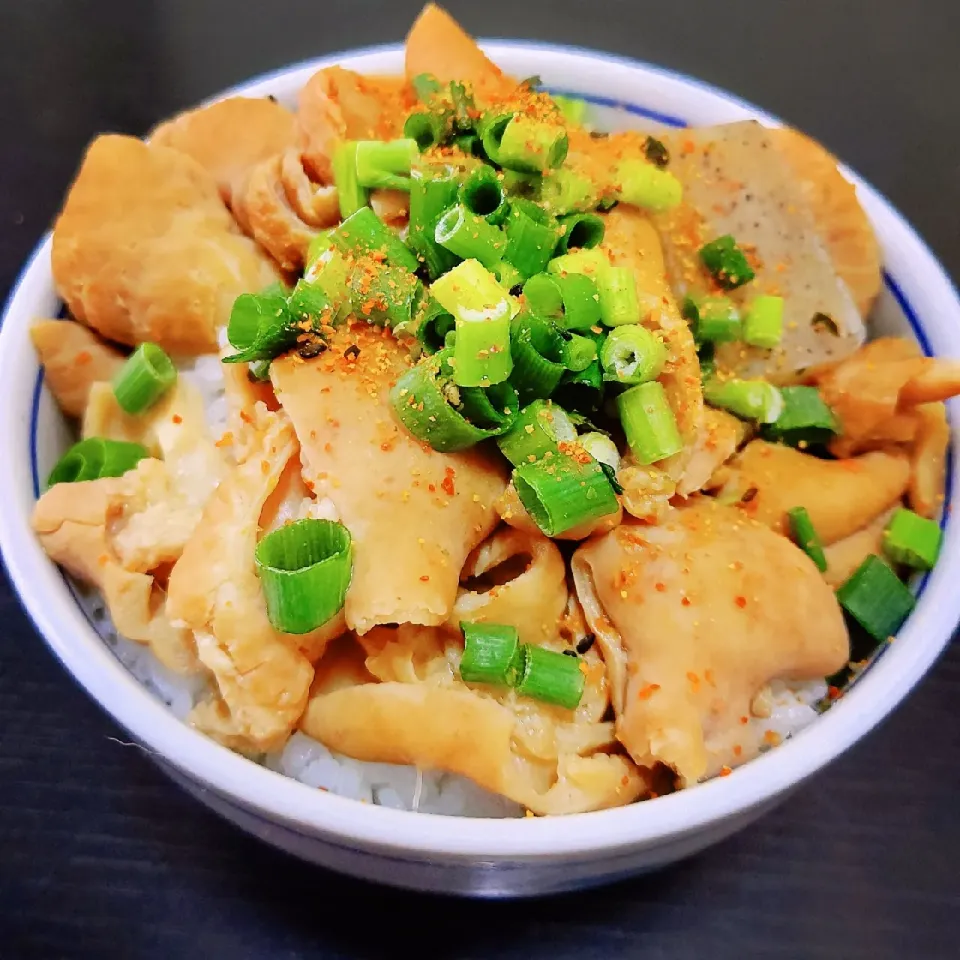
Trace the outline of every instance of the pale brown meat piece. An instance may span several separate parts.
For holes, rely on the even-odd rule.
[[[258,407],[249,426],[248,458],[231,469],[208,503],[194,533],[170,575],[168,606],[171,616],[186,623],[194,631],[199,659],[213,673],[223,707],[201,709],[192,719],[198,726],[235,747],[244,743],[247,751],[275,749],[285,741],[302,714],[314,672],[310,661],[300,648],[306,645],[314,657],[317,652],[309,636],[294,637],[277,632],[269,621],[254,558],[262,510],[290,460],[296,456],[296,440],[287,416]]]
[[[125,358],[119,351],[109,346],[83,325],[71,320],[39,320],[30,327],[30,336],[44,370],[45,381],[63,412],[71,417],[81,417],[85,411],[91,386],[98,381],[110,381],[123,365]]]
[[[824,460],[785,446],[754,439],[731,462],[720,495],[739,498],[750,491],[754,491],[740,508],[748,515],[779,532],[786,532],[786,511],[797,506],[805,506],[822,541],[829,544],[853,534],[901,499],[911,478],[908,456],[897,451],[875,451],[847,460]]]
[[[394,419],[388,391],[409,364],[407,353],[390,335],[366,323],[349,328],[339,327],[326,353],[308,363],[293,355],[274,361],[270,371],[278,399],[291,418],[300,442],[305,481],[318,498],[329,498],[354,539],[354,569],[345,609],[348,626],[361,634],[379,623],[443,624],[450,615],[457,592],[460,572],[468,553],[489,534],[498,521],[493,503],[506,487],[506,468],[496,453],[478,449],[458,454],[441,454],[412,438]]]
[[[702,428],[704,409],[699,362],[694,341],[688,324],[681,316],[668,284],[661,243],[656,228],[644,214],[632,207],[620,205],[605,216],[605,233],[602,248],[608,251],[613,264],[633,270],[645,315],[641,319],[643,324],[661,336],[668,350],[668,361],[658,380],[663,386],[678,426],[685,449],[658,465],[675,481],[681,482]]]
[[[848,636],[838,603],[811,560],[792,543],[731,508],[702,500],[670,514],[659,526],[631,523],[581,546],[573,558],[573,571],[578,595],[604,654],[617,718],[617,736],[640,766],[667,763],[686,786],[752,756],[760,745],[752,741],[745,726],[754,696],[773,678],[817,679],[834,672],[848,661]]]
[[[296,119],[293,113],[269,98],[231,97],[209,105],[186,111],[156,127],[148,137],[150,144],[172,148],[189,155],[208,171],[216,182],[223,201],[232,207],[234,189],[251,167],[293,145],[296,135]]]
[[[190,630],[174,625],[166,609],[166,597],[152,572],[178,558],[201,514],[179,496],[164,462],[149,458],[122,477],[56,485],[43,494],[34,509],[32,524],[47,555],[80,580],[100,590],[118,633],[131,640],[149,645],[163,665],[183,674],[196,671],[199,666]]]
[[[377,627],[360,640],[367,651],[366,668],[382,682],[365,682],[353,662],[346,662],[335,679],[328,674],[315,687],[301,724],[302,729],[334,750],[364,760],[405,764],[459,773],[539,814],[571,813],[627,804],[648,790],[647,774],[624,756],[614,754],[613,724],[601,720],[609,702],[602,663],[594,651],[586,659],[587,680],[584,698],[576,712],[550,706],[504,691],[464,685],[456,676],[460,647],[455,638],[438,630],[407,625],[395,630]]]
[[[225,324],[237,295],[261,289],[276,279],[275,269],[250,240],[242,235],[219,197],[214,179],[195,161],[183,153],[124,136],[107,135],[98,137],[89,148],[53,231],[52,269],[57,289],[73,315],[111,340],[131,345],[151,340],[173,353],[200,353],[216,351],[218,327]]]
[[[823,575],[827,583],[836,588],[849,578],[869,555],[874,554],[881,555],[884,529],[897,508],[894,507],[877,516],[868,526],[824,548],[824,552],[827,562],[827,569]]]

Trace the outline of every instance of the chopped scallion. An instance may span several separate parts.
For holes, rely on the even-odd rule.
[[[404,124],[403,131],[404,137],[413,140],[421,152],[442,142],[446,133],[445,125],[442,118],[435,113],[421,111],[410,114]]]
[[[763,429],[768,438],[781,441],[794,446],[826,443],[840,431],[839,425],[831,410],[826,404],[815,387],[805,386],[787,386],[780,389],[783,401],[783,409],[776,421]]]
[[[608,435],[598,432],[587,432],[578,438],[580,445],[599,463],[608,465],[615,473],[619,470],[621,459],[617,446]]]
[[[140,460],[150,457],[148,451],[140,444],[95,437],[90,437],[75,444],[60,458],[49,475],[47,482],[48,488],[60,483],[69,483],[89,481],[107,477],[119,477],[137,465]]]
[[[724,296],[705,296],[700,298],[686,297],[683,306],[683,315],[691,323],[693,332],[698,343],[711,343],[732,342],[740,339],[742,332],[742,325],[739,312],[732,300]]]
[[[454,171],[448,168],[432,168],[412,171],[410,199],[410,214],[408,243],[410,248],[423,260],[430,278],[435,279],[453,267],[458,261],[457,255],[436,243],[435,234],[437,224],[447,209],[456,202],[459,186],[459,181]]]
[[[538,460],[548,452],[558,452],[558,443],[574,441],[577,437],[576,430],[565,411],[557,405],[545,400],[535,400],[522,410],[509,431],[498,438],[497,443],[504,456],[515,466]]]
[[[586,115],[587,107],[587,102],[580,98],[558,95],[554,95],[553,99],[565,121],[571,125],[582,126]]]
[[[631,388],[617,397],[617,405],[627,442],[638,462],[645,465],[659,461],[679,452],[683,446],[674,414],[669,405],[663,386],[657,381],[651,381]]]
[[[937,523],[905,508],[899,508],[888,523],[883,536],[883,552],[894,562],[918,570],[931,570],[938,558],[942,540],[942,531]]]
[[[510,210],[505,223],[507,243],[504,259],[513,264],[525,279],[544,270],[550,260],[557,243],[560,231],[557,221],[532,201],[516,198],[510,201]]]
[[[578,656],[571,657],[531,644],[525,644],[521,649],[522,655],[520,675],[516,683],[516,690],[520,695],[573,710],[580,704],[585,687],[585,676],[582,669],[582,662]]]
[[[560,218],[561,235],[556,248],[556,255],[559,256],[576,249],[589,249],[599,246],[603,240],[605,229],[603,220],[595,214],[589,213],[575,213]]]
[[[657,378],[666,363],[668,352],[662,340],[649,330],[637,324],[630,324],[614,328],[607,337],[600,352],[600,360],[606,380],[627,384],[640,384]]]
[[[502,180],[493,168],[485,164],[480,164],[470,173],[459,188],[459,201],[471,213],[495,225],[502,223],[510,210]]]
[[[754,279],[755,273],[744,254],[737,245],[733,237],[729,235],[724,235],[704,245],[699,252],[700,261],[718,284],[725,289],[730,290],[737,288]]]
[[[342,222],[333,232],[333,241],[339,250],[356,255],[371,254],[382,254],[387,262],[411,272],[415,272],[419,265],[417,258],[391,230],[385,226],[369,207],[362,207]]]
[[[564,342],[557,328],[549,321],[528,313],[520,313],[513,322],[511,328],[511,346],[514,368],[511,380],[519,395],[522,403],[527,403],[533,399],[550,397],[558,385],[566,370],[563,350]]]
[[[353,141],[345,141],[335,148],[332,159],[334,181],[337,191],[341,217],[345,219],[366,206],[370,193],[359,184],[357,177],[357,143]]]
[[[501,133],[495,162],[504,167],[524,172],[540,173],[560,166],[567,155],[568,141],[566,131],[562,125],[541,120],[535,120],[519,114],[513,116]]]
[[[513,481],[520,500],[531,517],[544,534],[551,537],[558,536],[571,529],[616,512],[619,505],[611,484],[597,462],[591,458],[584,463],[573,454],[561,453],[552,456],[548,455],[533,463],[527,463],[516,467],[513,473]]]
[[[703,388],[704,400],[713,406],[730,412],[741,418],[768,424],[775,423],[783,411],[784,403],[781,391],[775,386],[763,380],[734,380],[723,381],[712,379],[704,383]]]
[[[356,143],[356,163],[357,181],[362,187],[371,188],[404,190],[409,192],[411,167],[418,154],[418,145],[416,139],[406,138],[388,141],[364,140]]]
[[[614,178],[618,186],[617,197],[622,201],[652,212],[664,212],[677,206],[682,201],[683,191],[681,182],[670,172],[650,162],[635,159],[622,161],[615,169]]]
[[[781,341],[783,333],[783,318],[784,302],[782,297],[769,295],[761,295],[754,298],[748,308],[743,323],[743,339],[747,344],[767,349],[775,348]]]
[[[139,345],[127,359],[113,379],[113,392],[119,406],[129,414],[139,414],[150,408],[174,385],[177,379],[177,370],[172,360],[162,348],[150,341]]]
[[[624,267],[615,267],[611,266],[594,277],[599,298],[600,318],[604,325],[611,327],[627,324],[635,324],[641,319],[641,314],[635,275],[631,269]]]
[[[489,269],[496,265],[504,258],[507,248],[507,239],[502,230],[470,211],[463,204],[455,204],[440,219],[436,225],[434,237],[436,243],[464,259],[476,260]]]
[[[352,541],[347,529],[342,523],[317,519],[305,519],[286,524],[263,537],[256,547],[255,561],[265,598],[269,620],[277,631],[292,634],[304,634],[328,622],[343,606],[352,575]]]
[[[825,572],[827,568],[827,562],[822,542],[813,525],[812,520],[806,508],[800,506],[788,510],[787,514],[792,538],[799,548],[811,558],[821,572]]]
[[[870,555],[837,590],[837,598],[843,608],[876,640],[882,642],[895,635],[915,606],[915,598],[889,567],[877,555]]]
[[[464,649],[459,669],[461,679],[466,683],[482,683],[505,686],[513,686],[518,678],[521,660],[518,634],[514,626],[473,622],[461,622],[460,626],[464,636]]]
[[[234,302],[227,328],[227,336],[230,344],[240,352],[223,358],[223,363],[246,362],[274,359],[294,346],[301,331],[295,326],[284,297],[253,294],[241,294]]]

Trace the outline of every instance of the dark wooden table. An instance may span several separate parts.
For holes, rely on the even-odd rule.
[[[612,888],[551,900],[506,904],[455,902],[377,888],[298,863],[249,839],[182,794],[137,749],[117,743],[117,728],[73,684],[35,634],[4,579],[0,597],[0,957],[162,958],[441,957],[851,958],[954,957],[960,953],[960,652],[953,648],[891,720],[760,824],[686,864]],[[960,275],[960,7],[952,0],[905,5],[898,0],[661,2],[450,2],[449,6],[476,33],[573,43],[635,56],[700,76],[761,104],[823,140],[904,210],[956,277]],[[418,1],[373,2],[154,0],[32,1],[0,6],[0,290],[5,292],[54,214],[85,143],[100,130],[142,133],[160,118],[245,77],[320,53],[403,37]]]

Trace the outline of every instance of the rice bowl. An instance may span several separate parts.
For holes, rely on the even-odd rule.
[[[944,554],[898,644],[886,651],[845,697],[802,735],[726,778],[639,807],[579,815],[562,823],[449,823],[356,805],[280,780],[269,770],[257,770],[177,724],[112,662],[75,607],[68,587],[34,545],[24,521],[34,494],[30,468],[23,463],[6,478],[2,531],[5,557],[16,584],[46,639],[71,670],[134,736],[193,783],[206,785],[211,803],[228,804],[258,832],[304,856],[387,881],[487,895],[530,893],[599,882],[688,853],[727,833],[859,737],[902,697],[945,643],[956,619],[956,605],[946,585],[955,553],[953,530],[947,526]],[[569,86],[574,78],[580,95],[616,101],[632,88],[641,108],[700,122],[732,119],[757,112],[675,77],[591,55],[507,44],[487,45],[491,55],[520,76],[540,72],[548,86]],[[949,312],[957,313],[957,301],[941,271],[912,234],[878,197],[861,185],[861,195],[885,245],[891,279],[879,315],[881,325],[900,331],[904,317],[896,302],[905,290],[935,354],[956,353]],[[444,810],[442,784],[417,786],[407,771],[376,770],[361,774],[356,763],[338,763],[300,734],[266,764],[308,784],[393,806],[497,816],[504,813],[484,797],[451,796]],[[37,370],[25,340],[29,317],[52,311],[54,297],[46,264],[50,254],[42,248],[14,295],[4,324],[2,357],[15,398],[32,394],[19,386]],[[35,476],[44,476],[61,450],[63,434],[48,396],[41,396],[34,426],[26,403],[14,398],[5,412],[8,435],[36,448]],[[289,98],[315,68],[326,62],[341,62],[369,72],[396,69],[400,53],[396,49],[332,58],[250,85],[244,92]],[[117,656],[180,715],[200,692],[177,687],[117,640]],[[797,706],[785,705],[783,733],[792,733],[813,717]],[[820,699],[822,688],[809,687],[805,699]]]

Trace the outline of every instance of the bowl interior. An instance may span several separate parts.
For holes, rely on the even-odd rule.
[[[44,385],[26,330],[35,317],[57,315],[60,305],[52,286],[49,239],[38,247],[10,299],[0,335],[0,430],[13,453],[0,477],[0,543],[10,575],[39,631],[67,668],[129,733],[176,767],[183,776],[255,813],[309,835],[325,835],[344,843],[415,852],[436,857],[554,858],[661,841],[763,804],[828,762],[872,727],[901,700],[946,645],[960,615],[960,595],[950,585],[960,574],[960,534],[955,523],[946,524],[943,554],[935,571],[918,582],[919,604],[894,644],[884,651],[844,697],[806,730],[726,777],[671,796],[620,809],[563,818],[515,822],[447,818],[364,805],[311,789],[242,759],[181,724],[120,665],[98,637],[70,583],[44,555],[29,528],[30,513],[42,481],[70,439],[69,429]],[[752,117],[773,125],[779,121],[755,107],[690,78],[642,64],[587,51],[516,42],[485,43],[492,57],[514,76],[540,75],[547,89],[588,99],[592,123],[604,129],[727,122]],[[884,289],[872,319],[872,332],[913,336],[929,354],[960,356],[960,301],[948,278],[915,232],[880,195],[849,170],[884,248]],[[402,69],[402,49],[392,45],[328,57],[262,77],[222,94],[273,95],[291,107],[302,84],[320,66],[338,63],[360,72],[395,73]],[[956,495],[956,443],[950,452],[945,517]]]

